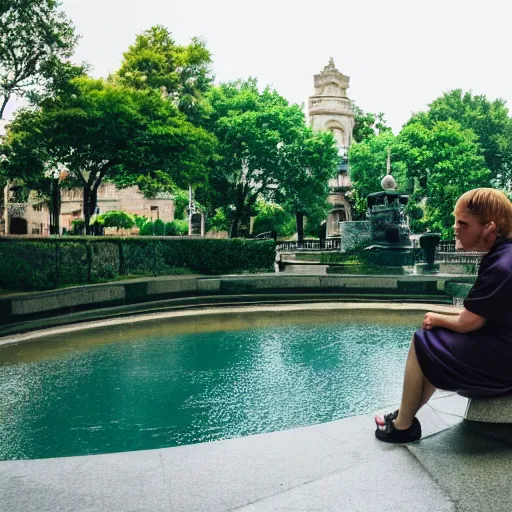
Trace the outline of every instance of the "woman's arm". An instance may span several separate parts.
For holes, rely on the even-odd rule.
[[[464,308],[459,315],[449,315],[430,312],[426,314],[422,325],[422,329],[430,330],[435,327],[442,327],[460,333],[465,333],[475,331],[481,328],[486,322],[486,318],[475,314]]]

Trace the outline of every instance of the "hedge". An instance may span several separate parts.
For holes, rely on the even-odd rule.
[[[134,275],[146,276],[169,275],[189,272],[210,275],[233,273],[273,272],[275,257],[275,244],[274,240],[216,239],[156,237],[69,237],[37,237],[26,238],[10,237],[0,237],[0,289],[20,291],[43,290],[64,286],[103,282]]]

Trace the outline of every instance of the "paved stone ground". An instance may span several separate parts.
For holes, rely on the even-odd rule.
[[[7,512],[205,512],[238,511],[246,512],[379,511],[389,508],[395,511],[435,512],[494,511],[509,510],[512,497],[506,483],[510,473],[510,454],[498,426],[486,435],[462,422],[467,399],[448,393],[440,393],[418,414],[425,434],[422,440],[409,446],[393,446],[378,442],[374,437],[373,415],[365,415],[302,428],[229,440],[164,449],[67,458],[0,462],[0,510]]]
[[[512,466],[512,434],[510,425],[504,426],[481,425],[464,422],[451,429],[411,446],[410,450],[418,460],[455,504],[457,511],[472,512],[498,511],[503,512],[512,510],[512,488],[511,484]]]

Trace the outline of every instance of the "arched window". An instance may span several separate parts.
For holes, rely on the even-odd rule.
[[[338,146],[346,146],[347,144],[345,138],[345,131],[342,125],[337,121],[332,120],[327,122],[324,129],[328,129],[333,135],[336,141]]]

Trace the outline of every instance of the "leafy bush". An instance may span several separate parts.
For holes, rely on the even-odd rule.
[[[133,216],[125,212],[121,211],[110,211],[103,214],[102,218],[104,227],[114,227],[126,229],[129,229],[134,226],[135,220]]]
[[[166,222],[165,225],[165,235],[168,236],[177,236],[177,230],[175,225],[173,220],[173,222]]]
[[[154,229],[153,222],[151,221],[147,221],[140,227],[139,234],[141,236],[153,236],[154,234]]]
[[[10,290],[43,290],[65,285],[92,283],[115,279],[124,275],[166,275],[189,272],[211,275],[248,272],[273,271],[275,258],[275,244],[273,240],[258,241],[239,239],[217,240],[197,238],[109,237],[66,237],[57,239],[48,238],[18,239],[0,238],[0,288]]]
[[[135,214],[133,215],[135,224],[139,229],[140,230],[144,224],[145,224],[149,221],[148,220],[147,218],[143,216],[139,216]]]
[[[188,220],[173,220],[175,221],[165,223],[165,236],[183,236],[188,235]]]
[[[289,237],[295,233],[296,229],[296,224],[295,217],[283,209],[283,207],[274,203],[266,203],[262,201],[257,204],[258,213],[254,220],[253,227],[253,232],[255,235],[271,231],[275,231],[279,237]]]
[[[75,234],[82,234],[84,230],[85,224],[85,220],[83,219],[76,219],[71,222],[71,231]]]
[[[188,235],[189,231],[189,224],[188,220],[175,220],[174,222],[177,228],[178,234],[178,235],[183,236],[184,236]]]
[[[163,236],[165,231],[165,226],[164,222],[160,219],[158,219],[154,221],[153,226],[153,231],[155,236]]]
[[[206,218],[206,230],[207,232],[211,230],[216,231],[229,231],[229,220],[228,216],[223,208],[217,208],[214,215]]]

